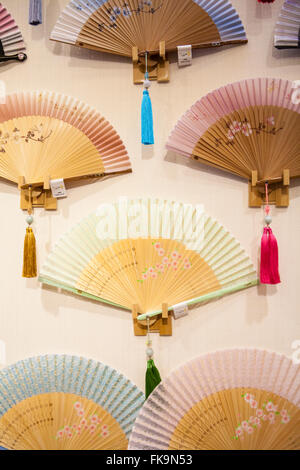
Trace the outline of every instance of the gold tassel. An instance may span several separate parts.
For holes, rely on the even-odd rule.
[[[24,243],[23,266],[23,277],[30,278],[37,277],[36,249],[36,242],[35,237],[33,231],[31,227],[27,227],[26,232]]]
[[[28,216],[26,220],[28,224],[27,228],[24,242],[23,263],[23,272],[22,276],[26,278],[33,278],[37,276],[36,248],[36,242],[34,234],[32,228],[29,226],[33,223],[32,210],[32,189],[30,185],[28,193],[29,197],[28,206]]]

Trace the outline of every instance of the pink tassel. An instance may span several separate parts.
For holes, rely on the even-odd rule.
[[[261,255],[260,276],[260,280],[262,284],[270,284],[274,285],[281,282],[278,269],[278,246],[277,241],[270,227],[265,227],[261,242]]]

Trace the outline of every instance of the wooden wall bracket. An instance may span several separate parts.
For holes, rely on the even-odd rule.
[[[269,204],[275,205],[278,207],[289,207],[289,195],[290,173],[288,169],[283,170],[282,180],[278,182],[269,182]],[[252,178],[248,185],[249,195],[249,207],[260,207],[266,203],[265,194],[265,186],[264,182],[258,181],[258,174],[257,170],[252,170]]]
[[[160,336],[172,336],[172,319],[171,315],[168,311],[168,304],[164,303],[162,305],[162,314],[155,317],[150,318],[150,329],[151,333],[156,332],[160,334]],[[140,321],[136,319],[139,314],[139,308],[137,304],[134,304],[132,308],[132,315],[134,331],[135,336],[147,336],[147,320]]]
[[[148,59],[148,71],[150,80],[156,80],[160,83],[165,83],[169,81],[169,62],[166,58],[165,41],[161,41],[159,44],[159,54],[150,54],[150,57]],[[134,84],[143,84],[145,77],[146,68],[145,63],[145,57],[139,54],[138,47],[133,47],[132,51],[133,71],[133,80]]]
[[[26,183],[24,176],[19,176],[18,181],[18,187],[20,190],[21,195],[20,200],[20,206],[22,210],[30,211],[34,208],[43,208],[46,210],[57,210],[57,199],[53,197],[50,187],[50,176],[45,177],[43,183],[31,184]],[[29,185],[31,188],[31,202],[29,195]]]

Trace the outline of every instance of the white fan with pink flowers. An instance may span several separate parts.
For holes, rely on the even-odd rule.
[[[234,349],[210,353],[199,357],[185,364],[175,371],[155,389],[141,409],[136,421],[130,438],[129,450],[244,450],[248,449],[275,450],[300,450],[300,365],[294,364],[292,360],[282,355],[257,349]]]

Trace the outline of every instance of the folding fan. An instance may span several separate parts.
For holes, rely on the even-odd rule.
[[[21,62],[26,60],[27,56],[24,52],[26,48],[24,42],[22,35],[15,21],[5,8],[0,3],[0,62],[5,62],[11,60],[16,60]]]
[[[257,183],[276,182],[283,180],[283,169],[288,169],[291,177],[300,177],[300,142],[298,136],[300,125],[300,104],[294,104],[292,97],[293,93],[293,83],[287,80],[262,78],[242,81],[225,86],[209,94],[195,103],[185,115],[180,119],[168,140],[167,148],[185,156],[222,169],[238,175],[251,181],[253,171],[257,172]]]
[[[0,371],[0,445],[11,450],[127,450],[128,439],[137,414],[144,401],[144,396],[140,390],[121,374],[102,363],[73,356],[52,355],[27,359]]]
[[[91,176],[99,177],[129,171],[131,167],[128,155],[124,145],[113,127],[94,109],[76,99],[50,92],[22,92],[6,96],[6,103],[0,106],[0,177],[4,178],[18,184],[22,190],[21,207],[31,213],[33,205],[42,205],[47,209],[56,209],[56,199],[51,197],[50,182],[54,180],[74,180]],[[36,275],[35,259],[30,259],[26,269],[24,261],[24,277],[30,277]],[[29,226],[34,221],[30,214],[27,220]],[[39,193],[45,198],[43,203],[38,197]]]
[[[206,47],[247,42],[245,31],[239,16],[228,0],[180,0],[128,0],[124,1],[108,0],[72,0],[62,12],[51,34],[51,39],[53,40],[101,51],[124,56],[132,57],[132,48],[137,47],[140,54],[147,52],[154,53],[159,52],[159,42],[164,41],[166,51],[174,50],[177,46],[189,44],[195,47]]]
[[[256,207],[261,205],[264,200],[263,194],[267,193],[265,200],[267,204],[265,221],[268,227],[271,221],[268,204],[274,202],[280,206],[288,206],[288,192],[289,178],[300,177],[300,142],[299,138],[300,120],[300,101],[294,99],[294,84],[287,80],[259,78],[239,82],[223,87],[209,94],[194,104],[186,114],[180,119],[168,140],[167,148],[198,161],[238,175],[252,181],[249,185],[249,205]],[[278,261],[277,244],[273,243],[274,257],[269,249],[267,255],[268,277],[261,276],[262,282],[274,284],[280,282],[277,265]],[[269,190],[273,192],[273,201],[268,197]]]
[[[217,222],[203,212],[202,207],[156,199],[143,199],[133,200],[121,199],[116,204],[101,204],[97,211],[85,219],[59,241],[41,269],[39,280],[43,283],[53,285],[93,299],[131,310],[134,305],[138,305],[140,313],[149,316],[155,316],[162,312],[162,304],[167,303],[170,309],[179,302],[198,303],[252,286],[257,284],[256,272],[249,258],[236,240]]]
[[[286,0],[283,5],[276,26],[274,40],[274,44],[277,49],[300,48],[300,0]]]
[[[266,351],[251,349],[236,349],[216,352],[202,356],[187,363],[174,372],[155,389],[140,411],[131,434],[129,445],[130,450],[244,450],[300,450],[300,366],[295,364],[287,357]]]

